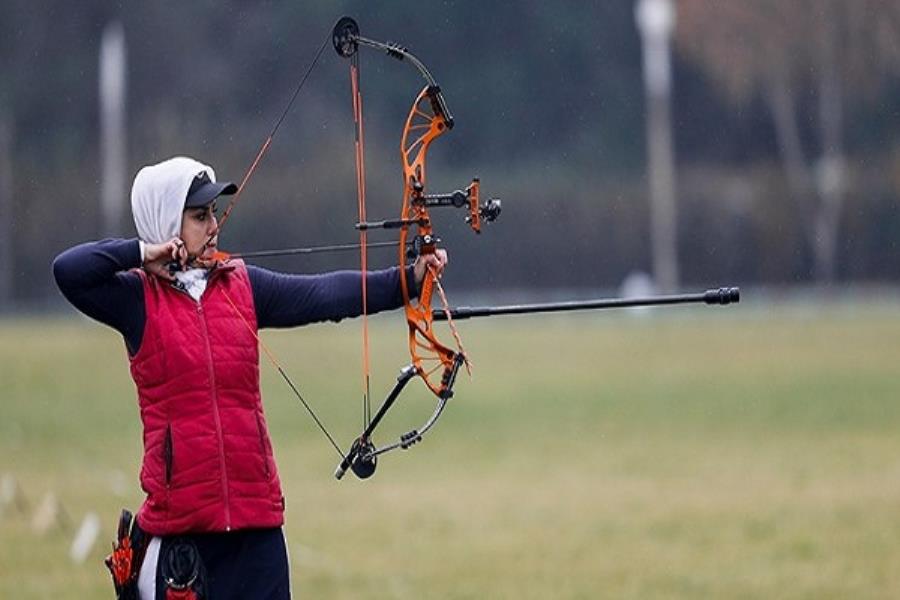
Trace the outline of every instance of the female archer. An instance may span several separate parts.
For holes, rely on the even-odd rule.
[[[354,317],[363,313],[361,272],[343,271],[311,276],[284,274],[244,264],[241,260],[217,261],[216,198],[238,191],[233,183],[217,182],[212,168],[188,157],[177,157],[139,170],[130,195],[138,239],[110,239],[82,244],[60,254],[52,264],[56,281],[64,296],[81,312],[119,331],[124,339],[139,400],[144,447],[140,481],[146,496],[135,520],[150,542],[142,549],[143,559],[116,589],[120,596],[149,600],[176,597],[280,599],[290,598],[289,567],[282,529],[284,502],[262,406],[259,387],[257,330]],[[366,273],[366,310],[370,314],[403,306],[400,267]],[[447,261],[446,252],[419,256],[405,276],[419,288],[428,268],[440,275]]]

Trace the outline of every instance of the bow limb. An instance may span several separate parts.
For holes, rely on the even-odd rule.
[[[452,395],[452,382],[458,368],[456,352],[440,342],[434,333],[431,303],[436,280],[434,271],[427,269],[416,299],[411,298],[406,272],[407,258],[406,248],[411,224],[416,226],[421,254],[433,253],[436,247],[425,193],[427,152],[432,142],[450,129],[450,121],[444,111],[446,104],[437,85],[426,85],[414,101],[406,119],[400,146],[404,183],[403,201],[400,218],[406,224],[400,230],[399,259],[401,267],[401,280],[408,330],[408,345],[413,364],[428,388],[439,398]],[[440,370],[440,376],[434,376]]]
[[[373,417],[366,420],[364,431],[353,443],[349,451],[335,471],[335,477],[340,480],[349,469],[362,480],[375,473],[378,455],[400,448],[405,450],[416,443],[437,422],[453,393],[452,389],[459,367],[464,361],[463,355],[443,345],[436,337],[433,331],[431,301],[436,280],[434,270],[427,269],[416,298],[411,294],[407,271],[409,257],[407,249],[414,241],[409,239],[411,226],[415,225],[418,252],[425,254],[435,252],[435,242],[424,196],[425,162],[430,143],[448,129],[445,118],[434,98],[438,92],[435,86],[426,86],[413,102],[401,140],[404,180],[403,206],[401,210],[398,242],[401,286],[408,329],[409,346],[412,364],[402,370],[395,385]],[[425,424],[400,436],[398,440],[378,448],[372,441],[372,434],[407,384],[417,374],[438,399],[435,410]],[[355,113],[361,105],[355,76],[352,74]],[[359,144],[361,130],[357,128],[357,167],[361,164]],[[365,222],[364,205],[360,203],[360,224]],[[439,369],[441,373],[439,378],[433,374]],[[358,183],[363,183],[358,171]]]

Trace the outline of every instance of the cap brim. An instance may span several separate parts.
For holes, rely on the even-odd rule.
[[[231,182],[209,182],[200,187],[187,197],[185,204],[185,208],[193,208],[202,207],[207,205],[221,195],[231,195],[237,192],[237,186]]]

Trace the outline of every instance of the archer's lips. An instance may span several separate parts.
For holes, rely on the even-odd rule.
[[[214,254],[216,253],[217,249],[217,244],[213,243],[207,246],[202,253],[200,258],[205,259],[211,259]]]

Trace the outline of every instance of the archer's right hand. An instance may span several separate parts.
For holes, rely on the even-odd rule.
[[[143,266],[145,270],[157,276],[172,282],[175,278],[173,272],[169,269],[169,264],[173,262],[177,263],[182,268],[186,265],[188,258],[188,254],[184,246],[184,242],[179,238],[175,237],[168,241],[161,244],[145,244],[144,249],[144,259]]]

